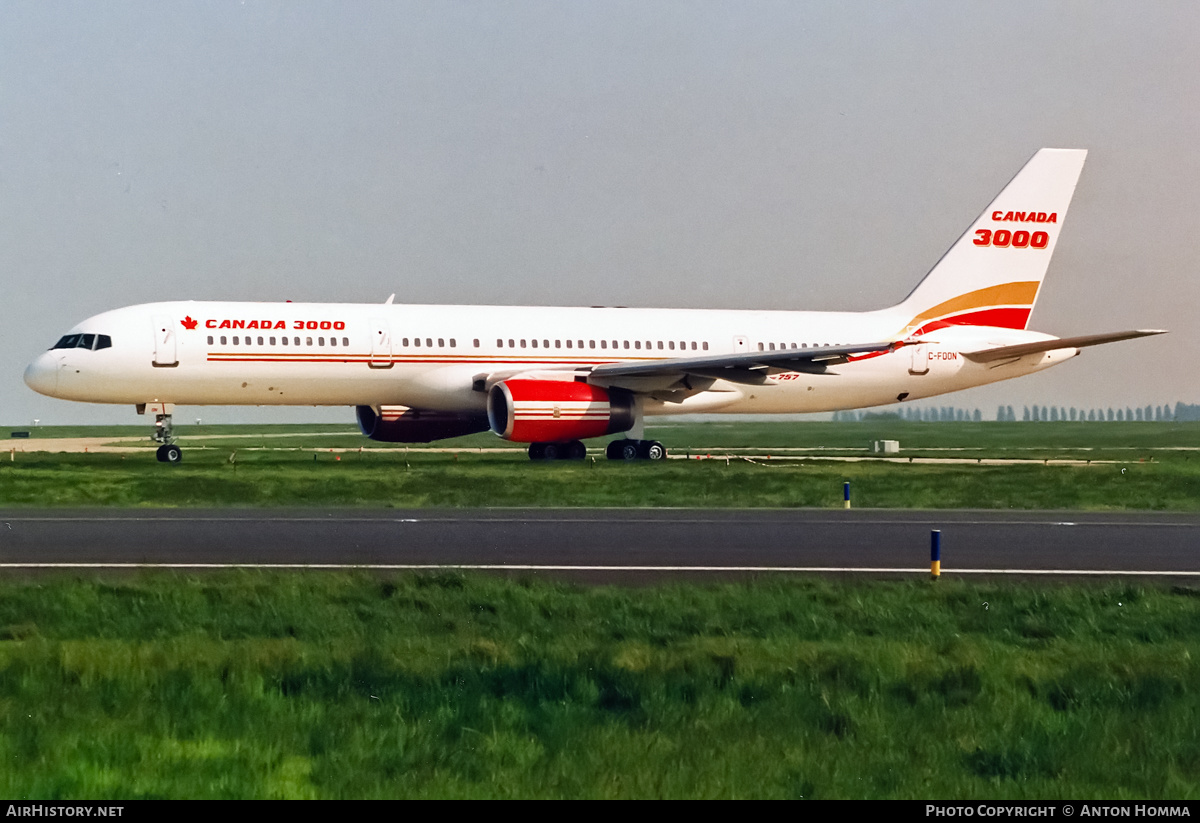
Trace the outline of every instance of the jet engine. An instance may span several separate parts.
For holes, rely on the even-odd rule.
[[[363,434],[373,440],[387,442],[424,443],[442,439],[486,431],[488,427],[488,417],[480,412],[452,412],[416,409],[403,406],[384,406],[376,407],[361,405],[356,407],[356,414],[359,426]]]
[[[559,380],[511,379],[496,384],[491,388],[488,399],[488,420],[492,431],[504,439],[519,442],[565,442],[627,431],[633,427],[635,420],[633,395],[628,391],[612,388],[607,389],[580,382]]]

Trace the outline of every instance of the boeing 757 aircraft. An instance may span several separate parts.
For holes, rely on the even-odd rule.
[[[1026,329],[1087,153],[1048,147],[1037,152],[901,304],[863,313],[837,312],[405,305],[317,303],[163,302],[103,312],[78,324],[26,368],[25,383],[47,396],[94,403],[131,404],[155,415],[159,460],[173,464],[182,458],[170,425],[175,405],[354,405],[363,435],[386,442],[426,442],[488,430],[507,440],[528,444],[532,459],[580,459],[586,454],[582,440],[624,433],[606,449],[609,459],[662,459],[667,452],[661,443],[643,439],[646,416],[697,413],[800,413],[862,408],[924,398],[1033,373],[1070,359],[1087,346],[1161,333],[1157,330],[1132,330],[1063,339]]]

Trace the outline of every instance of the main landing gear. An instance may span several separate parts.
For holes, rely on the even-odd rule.
[[[583,460],[586,456],[586,448],[582,442],[577,440],[563,442],[536,442],[530,444],[528,453],[531,460],[551,461],[556,460]]]
[[[613,441],[607,446],[606,455],[609,460],[660,460],[665,458],[667,454],[666,448],[659,441],[624,439]],[[586,456],[586,448],[582,442],[575,440],[564,442],[539,442],[530,444],[528,453],[531,460],[540,461],[567,460],[583,460]]]
[[[661,460],[666,458],[668,452],[661,442],[649,440],[624,439],[611,442],[606,449],[606,455],[609,460],[621,460],[630,461],[642,459],[649,460]]]

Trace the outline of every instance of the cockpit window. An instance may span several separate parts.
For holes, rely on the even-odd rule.
[[[63,336],[52,348],[59,349],[82,348],[92,350],[97,350],[112,347],[112,341],[109,335],[88,333],[90,334],[71,334]]]

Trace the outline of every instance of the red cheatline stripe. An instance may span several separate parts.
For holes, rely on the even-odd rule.
[[[1020,330],[1026,327],[1031,311],[1030,307],[995,307],[992,308],[952,315],[925,322],[912,336],[917,336],[934,330],[951,326],[984,326],[1014,329]]]

